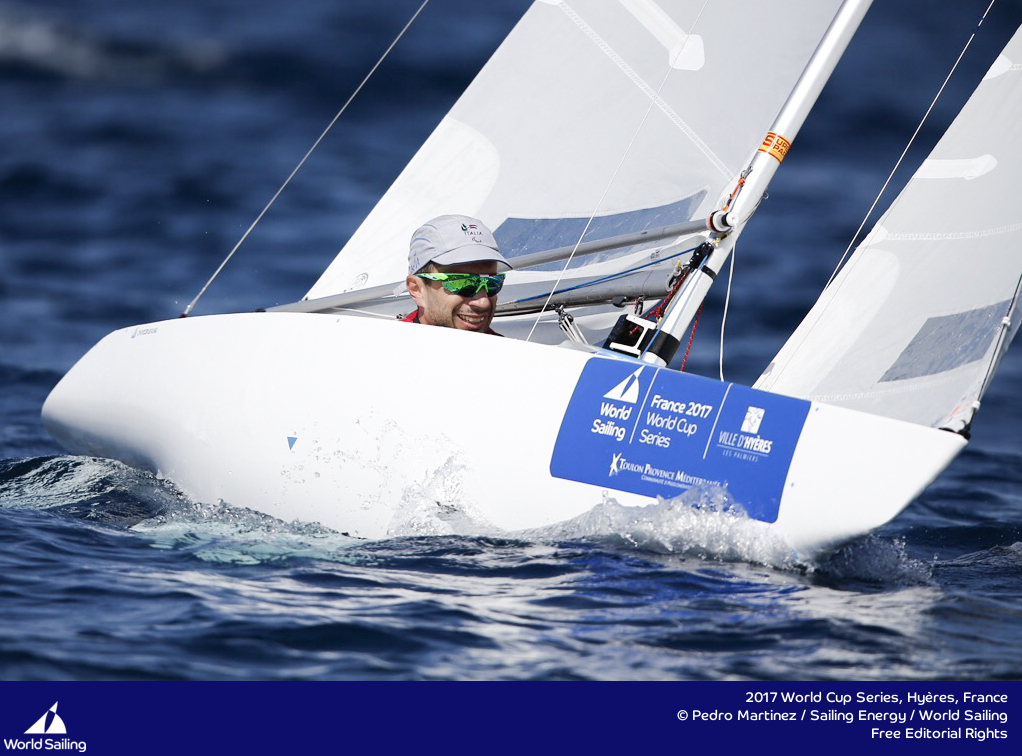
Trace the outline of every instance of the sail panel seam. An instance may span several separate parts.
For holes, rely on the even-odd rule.
[[[1022,222],[988,229],[954,232],[932,232],[926,233],[922,232],[893,234],[886,234],[881,242],[896,241],[941,241],[945,240],[954,241],[984,238],[1022,231]]]

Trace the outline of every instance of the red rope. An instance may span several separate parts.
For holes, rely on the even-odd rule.
[[[702,303],[701,303],[693,320],[689,339],[681,364],[679,367],[679,371],[683,371],[688,358],[690,349],[694,338],[694,336],[703,305]]]
[[[675,295],[691,270],[686,268],[682,270],[678,279],[674,284],[668,294],[654,307],[643,316],[646,320],[656,321],[660,319],[667,305]],[[638,332],[640,326],[634,326],[629,332],[632,337]]]

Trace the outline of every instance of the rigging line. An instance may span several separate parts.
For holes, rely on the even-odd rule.
[[[721,324],[720,339],[719,362],[719,378],[724,383],[724,371],[723,367],[724,351],[724,342],[725,326],[729,307],[737,249],[737,240],[732,246],[730,257],[730,267]]]
[[[830,277],[825,287],[829,287],[834,280],[860,235],[863,229],[879,203],[882,197],[927,120],[950,80],[954,74],[994,4],[997,0],[990,0],[989,4],[977,23],[955,62],[922,118],[872,204]]]
[[[554,283],[551,291],[539,312],[525,340],[530,341],[540,322],[542,316],[546,311],[578,248],[581,244],[622,168],[644,125],[656,104],[665,85],[673,70],[672,66],[668,65],[667,71],[648,107],[631,138],[620,160],[587,221],[572,250]],[[689,32],[689,37],[695,33],[696,26],[710,0],[704,0],[696,19]]]
[[[183,311],[179,317],[187,317],[196,304],[281,194],[343,114],[351,103],[425,8],[430,0],[424,0],[349,97],[292,171],[244,233],[199,292]]]
[[[558,275],[548,296],[536,318],[530,331],[525,341],[530,341],[540,321],[541,315],[546,311],[553,296],[565,274],[577,250],[593,222],[609,191],[624,164],[627,157],[654,106],[652,99],[647,109],[624,152],[620,160],[597,203],[595,208],[586,223],[570,254],[565,261],[564,265]],[[660,89],[666,81],[666,75]]]

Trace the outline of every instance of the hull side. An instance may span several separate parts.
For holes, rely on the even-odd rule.
[[[586,388],[587,374],[628,375],[640,364],[576,350],[364,318],[286,313],[252,313],[166,321],[114,332],[90,351],[55,388],[43,409],[44,424],[55,438],[73,452],[113,458],[160,474],[197,501],[224,501],[262,511],[282,519],[316,522],[353,536],[379,538],[400,530],[417,509],[456,501],[478,525],[509,531],[546,526],[584,514],[609,495],[623,505],[644,506],[681,492],[680,485],[657,487],[615,472],[596,422],[571,420],[586,402],[600,408],[613,386]],[[758,517],[765,529],[805,554],[866,534],[891,519],[941,471],[966,443],[957,435],[807,401],[791,445],[770,471],[778,496]],[[741,391],[741,412],[762,404],[772,419],[779,396],[649,367],[647,374],[666,395]],[[653,450],[668,455],[678,471],[690,463],[695,443],[675,441],[675,452],[640,443],[636,433],[616,447],[635,460]],[[721,462],[714,477],[737,493],[747,473],[765,469],[759,462]],[[722,432],[707,415],[699,432],[718,445]]]

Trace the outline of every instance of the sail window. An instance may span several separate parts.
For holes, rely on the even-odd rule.
[[[589,217],[542,218],[532,219],[510,217],[494,230],[494,235],[504,255],[513,263],[515,258],[526,254],[575,245],[586,228]],[[675,202],[654,207],[596,217],[589,226],[584,241],[592,241],[669,225],[692,217],[705,196],[704,191]],[[620,256],[623,250],[616,250],[573,261],[572,268]],[[531,270],[558,270],[565,266],[562,261],[536,267]]]
[[[997,334],[1003,317],[1008,312],[1009,300],[985,307],[954,314],[928,318],[912,340],[880,380],[886,382],[914,378],[942,373],[983,358]]]

